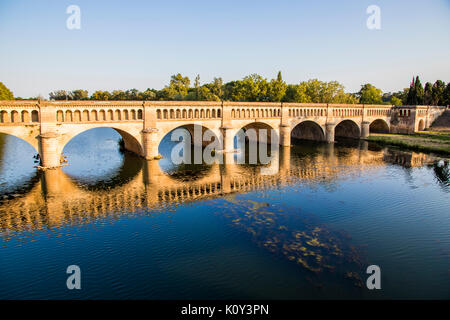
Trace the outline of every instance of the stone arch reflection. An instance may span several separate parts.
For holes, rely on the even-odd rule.
[[[162,138],[158,148],[159,154],[163,157],[158,162],[162,171],[173,178],[182,181],[195,180],[208,175],[212,167],[217,164],[208,164],[203,157],[205,151],[205,147],[211,143],[219,143],[219,139],[216,133],[205,126],[194,124],[188,124],[174,128],[170,131]],[[179,140],[172,142],[172,137]],[[210,153],[211,157],[215,154]]]
[[[237,163],[247,167],[263,166],[268,167],[278,160],[277,158],[279,150],[279,141],[278,132],[270,125],[264,122],[251,122],[240,129],[234,137],[234,147],[238,152],[234,155],[234,159]]]
[[[164,213],[172,206],[184,203],[215,198],[230,199],[234,193],[242,193],[267,189],[275,189],[281,186],[300,187],[307,185],[313,187],[319,186],[332,190],[338,180],[344,177],[367,172],[394,162],[405,167],[411,165],[418,166],[429,160],[421,154],[403,155],[393,151],[371,151],[367,149],[349,148],[340,148],[336,151],[333,144],[324,144],[313,154],[302,153],[298,156],[286,151],[292,148],[283,149],[278,160],[278,171],[267,175],[261,174],[257,167],[251,168],[239,165],[231,165],[213,166],[207,174],[191,180],[170,176],[160,168],[158,161],[144,160],[138,172],[124,183],[114,185],[88,186],[81,184],[65,173],[63,169],[47,170],[40,173],[38,181],[18,197],[6,199],[0,204],[0,232],[27,230],[69,223],[83,223],[93,219],[130,214],[154,212]],[[308,150],[308,146],[299,146],[294,149]]]
[[[68,159],[68,166],[64,166],[62,170],[78,184],[88,189],[106,189],[117,185],[121,185],[132,179],[141,170],[142,164],[142,159],[133,152],[126,152],[121,143],[121,138],[125,135],[117,130],[110,128],[96,128],[82,132],[71,140],[64,149],[64,154]]]
[[[136,137],[132,134],[122,129],[115,127],[103,126],[99,126],[76,132],[71,136],[64,138],[61,151],[62,153],[68,144],[69,145],[74,139],[80,139],[80,135],[84,136],[86,135],[95,136],[91,133],[95,132],[97,133],[102,132],[104,136],[106,134],[103,132],[111,132],[112,130],[116,132],[120,135],[121,141],[121,145],[123,149],[133,152],[138,155],[143,155],[143,149],[141,144]],[[102,135],[101,138],[105,138]]]
[[[8,198],[26,192],[28,189],[33,187],[39,178],[35,166],[39,164],[39,157],[37,151],[29,142],[25,140],[10,134],[0,133],[0,199],[4,197]]]

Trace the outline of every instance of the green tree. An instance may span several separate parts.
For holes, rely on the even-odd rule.
[[[147,88],[145,91],[140,93],[140,100],[146,100],[144,101],[154,100],[156,99],[157,91],[158,90]]]
[[[429,105],[433,104],[433,85],[429,82],[428,81],[425,85],[424,92],[423,102],[425,105]]]
[[[243,80],[233,81],[225,84],[224,89],[224,94],[225,100],[238,101],[267,101],[267,96],[268,84],[267,80],[256,74],[252,74],[243,78]]]
[[[224,92],[223,91],[223,82],[222,78],[218,77],[220,78],[214,78],[212,82],[211,83],[206,85],[213,95],[220,99],[219,100],[223,99]]]
[[[381,104],[382,102],[382,90],[377,88],[374,86],[370,84],[363,84],[361,88],[357,95],[361,104]]]
[[[449,106],[450,104],[450,82],[449,82],[446,87],[443,94],[443,105]]]
[[[299,86],[304,88],[305,93],[309,98],[307,102],[319,103],[323,102],[323,94],[324,86],[323,82],[318,80],[319,79],[311,79],[305,82],[301,82]]]
[[[177,75],[173,75],[171,78],[169,86],[168,86],[162,90],[162,97],[169,100],[183,100],[184,98],[188,93],[190,82],[189,78],[187,77],[183,77],[179,72]]]
[[[415,90],[416,89],[415,84],[415,78],[413,77],[412,81],[409,88],[406,100],[406,104],[409,105],[413,105],[417,104],[417,98]]]
[[[125,91],[125,99],[128,100],[139,100],[141,99],[141,95],[140,91],[134,88]]]
[[[441,81],[442,80],[437,80],[433,85],[432,91],[432,95],[431,102],[427,104],[436,105],[444,105],[445,103],[444,92],[446,88],[445,82]]]
[[[393,105],[397,106],[402,105],[402,100],[399,98],[395,96],[393,96],[389,99],[391,100],[389,101],[391,105]]]
[[[289,84],[287,87],[285,95],[283,98],[283,102],[293,102],[302,103],[311,102],[309,98],[306,94],[306,90],[305,86],[304,86]]]
[[[73,100],[72,97],[71,92],[68,92],[64,90],[56,90],[58,91],[50,92],[50,95],[49,93],[50,100]]]
[[[14,100],[14,96],[12,92],[1,82],[0,83],[0,100]]]
[[[199,96],[200,82],[200,75],[197,75],[194,81],[194,85],[193,96],[194,99],[192,100],[200,100]]]
[[[96,100],[103,101],[110,100],[112,95],[107,91],[102,91],[98,90],[93,93],[90,98],[92,100]]]
[[[266,101],[267,97],[268,83],[266,79],[261,76],[257,74],[252,74],[245,77],[239,84],[237,88],[237,94],[240,98],[235,101]]]
[[[282,101],[282,100],[285,95],[287,88],[287,84],[283,81],[281,73],[281,71],[279,71],[276,79],[272,79],[268,85],[267,92],[267,99],[265,100],[272,102],[278,102]]]
[[[115,101],[126,100],[127,96],[125,92],[121,90],[114,90],[111,95],[111,100],[117,100]]]
[[[88,100],[89,98],[88,91],[86,90],[79,89],[71,92],[70,95],[73,101],[74,100]]]
[[[420,105],[423,104],[424,96],[424,90],[420,81],[419,76],[416,76],[415,85],[415,92],[416,98],[415,100],[416,104]]]
[[[201,86],[197,88],[192,90],[191,90],[185,98],[186,100],[203,101],[220,101],[220,98],[213,94],[207,86]]]

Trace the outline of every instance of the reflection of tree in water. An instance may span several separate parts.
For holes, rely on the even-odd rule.
[[[259,202],[248,200],[237,200],[233,198],[227,198],[233,205],[227,207],[224,215],[231,219],[234,225],[250,233],[254,241],[260,246],[295,263],[312,274],[307,279],[313,278],[315,283],[320,283],[320,275],[327,273],[332,273],[351,280],[355,286],[362,287],[361,275],[364,263],[360,250],[349,243],[350,238],[346,233],[328,229],[324,226],[317,223],[313,218],[298,214],[290,215],[280,209],[273,210],[268,203]],[[295,226],[294,228],[287,226]]]
[[[440,161],[436,161],[433,165],[433,170],[435,174],[436,178],[440,184],[447,191],[450,186],[450,161],[446,160],[447,161],[441,160]]]

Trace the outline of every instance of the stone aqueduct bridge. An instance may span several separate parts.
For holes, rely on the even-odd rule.
[[[158,154],[158,147],[163,137],[175,128],[186,127],[192,134],[193,126],[199,125],[210,130],[216,135],[223,150],[229,151],[233,150],[235,134],[242,128],[273,129],[279,137],[280,145],[288,147],[291,143],[291,137],[312,140],[333,142],[336,136],[366,139],[370,132],[401,132],[410,133],[427,128],[446,109],[441,107],[416,106],[367,105],[282,103],[163,101],[24,101],[0,101],[0,132],[13,135],[30,143],[39,152],[42,167],[59,167],[63,148],[73,137],[87,130],[100,127],[111,127],[121,134],[125,144],[125,148],[147,159],[154,159]]]

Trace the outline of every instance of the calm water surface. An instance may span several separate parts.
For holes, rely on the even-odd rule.
[[[89,130],[71,141],[64,150],[69,166],[39,173],[35,168],[34,149],[25,142],[11,136],[0,135],[0,299],[129,299],[293,299],[354,298],[359,299],[450,298],[450,165],[447,160],[416,153],[407,153],[358,142],[328,145],[299,142],[297,146],[277,153],[273,174],[261,174],[261,167],[256,165],[175,165],[170,162],[171,142],[167,139],[160,145],[160,153],[166,157],[159,161],[146,161],[118,149],[119,134],[110,128]],[[366,288],[366,267],[373,264],[381,266],[382,290],[371,291]],[[74,264],[80,266],[82,274],[82,290],[68,290],[66,268]]]

